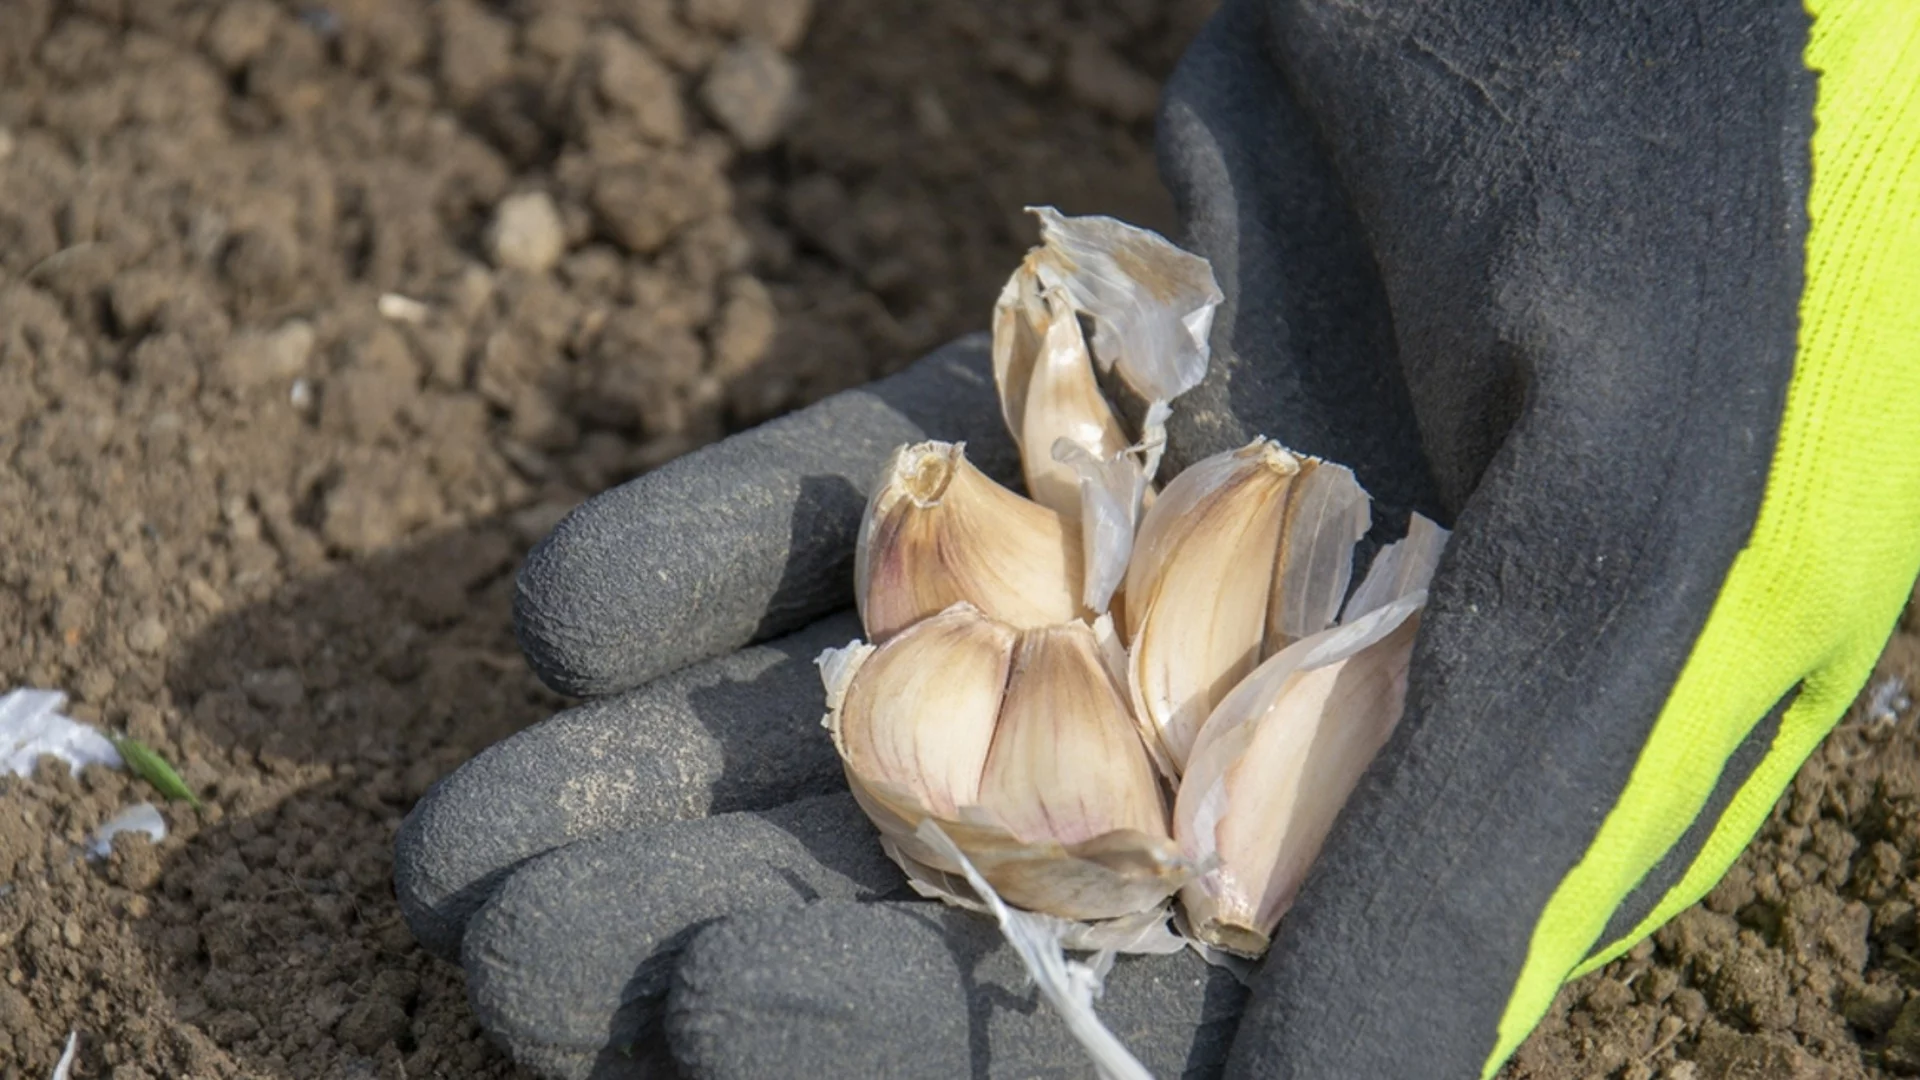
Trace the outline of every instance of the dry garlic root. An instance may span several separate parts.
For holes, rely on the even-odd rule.
[[[968,882],[982,882],[1010,906],[1073,921],[1059,936],[1090,946],[1163,952],[1168,901],[1178,893],[1185,930],[1201,943],[1252,958],[1262,953],[1345,800],[1401,715],[1412,639],[1446,532],[1417,516],[1408,538],[1383,550],[1350,598],[1353,546],[1370,528],[1369,499],[1347,468],[1291,453],[1267,438],[1196,463],[1157,491],[1154,484],[1171,403],[1205,376],[1212,314],[1222,298],[1207,263],[1151,233],[1105,218],[1068,218],[1041,208],[1042,238],[1002,291],[993,319],[993,362],[1005,420],[1020,449],[1028,498],[1002,487],[967,462],[963,445],[929,442],[898,449],[871,497],[858,542],[855,595],[869,640],[822,655],[831,731],[854,793],[919,891],[964,906],[1005,911]],[[1096,370],[1110,372],[1148,404],[1139,431],[1131,431],[1102,392]]]

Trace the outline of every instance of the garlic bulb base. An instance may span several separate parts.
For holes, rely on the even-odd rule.
[[[1236,924],[1212,920],[1208,920],[1193,928],[1193,933],[1201,942],[1245,959],[1258,959],[1265,954],[1271,943],[1269,936],[1256,929]]]

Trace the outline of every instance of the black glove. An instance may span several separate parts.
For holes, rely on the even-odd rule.
[[[1534,1024],[1563,978],[1622,949],[1711,885],[1864,677],[1920,562],[1919,333],[1866,335],[1834,312],[1893,312],[1887,282],[1920,284],[1913,207],[1887,218],[1909,243],[1865,254],[1831,229],[1889,204],[1892,181],[1815,140],[1807,20],[1798,3],[1583,6],[1457,2],[1414,6],[1230,1],[1185,59],[1162,106],[1161,155],[1194,248],[1212,259],[1225,293],[1208,381],[1176,404],[1167,469],[1267,433],[1296,449],[1350,464],[1376,499],[1376,540],[1392,537],[1416,508],[1454,526],[1416,649],[1405,720],[1346,810],[1243,1005],[1239,986],[1189,955],[1121,960],[1099,1011],[1156,1075],[1218,1072],[1232,1038],[1232,1072],[1317,1078],[1472,1076],[1495,1068]],[[403,911],[426,946],[467,966],[476,1013],[517,1057],[557,1076],[647,1075],[668,1056],[691,1076],[1081,1074],[1086,1064],[982,920],[913,900],[844,793],[811,658],[858,635],[844,608],[862,493],[894,445],[923,438],[961,439],[990,473],[1013,476],[979,341],[949,348],[902,375],[701,451],[593,501],[565,521],[522,571],[518,623],[529,661],[556,689],[597,699],[486,751],[424,798],[401,831],[397,875]],[[1841,55],[1836,32],[1820,90],[1824,125],[1899,72],[1899,51]],[[1916,38],[1895,7],[1864,4],[1831,24],[1863,38]],[[1882,115],[1856,137],[1898,142]]]

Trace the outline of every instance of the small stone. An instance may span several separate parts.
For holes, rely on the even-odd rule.
[[[1074,99],[1125,123],[1141,122],[1151,118],[1157,109],[1159,93],[1157,84],[1098,41],[1080,36],[1069,47],[1065,68],[1066,87]]]
[[[166,627],[157,617],[147,616],[134,623],[126,632],[126,644],[133,651],[142,655],[153,655],[159,653],[167,643],[169,634]]]
[[[310,323],[300,319],[292,319],[270,332],[249,332],[238,335],[223,354],[219,365],[222,376],[229,387],[236,390],[245,390],[292,378],[303,372],[314,347],[316,334]]]
[[[497,205],[488,240],[493,263],[496,267],[538,274],[547,272],[557,264],[565,251],[565,229],[558,210],[550,197],[544,192],[535,191],[508,196]]]
[[[750,37],[735,44],[716,59],[700,88],[700,100],[709,113],[730,132],[741,147],[748,151],[764,150],[776,142],[797,110],[799,101],[799,72],[794,63],[770,44]]]
[[[431,310],[425,303],[399,293],[389,292],[383,294],[377,299],[376,308],[382,317],[392,322],[410,325],[423,325],[431,318]]]

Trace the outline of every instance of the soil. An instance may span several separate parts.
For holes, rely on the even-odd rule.
[[[1019,208],[1037,202],[1169,228],[1172,214],[1152,169],[1150,114],[1157,85],[1209,8],[1208,0],[875,1],[812,7],[807,0],[341,0],[325,5],[248,0],[12,0],[0,5],[0,636],[0,683],[68,690],[74,715],[139,737],[175,764],[205,805],[168,804],[169,838],[122,837],[99,863],[74,857],[94,826],[153,791],[120,771],[43,767],[33,780],[0,780],[0,1074],[0,1080],[49,1075],[69,1029],[82,1034],[75,1077],[520,1077],[473,1024],[457,971],[422,954],[399,919],[390,884],[393,830],[427,786],[476,752],[563,704],[528,675],[507,629],[511,576],[523,552],[574,503],[690,448],[900,366],[931,345],[981,326],[999,284],[1033,235]],[[1920,1069],[1920,966],[1911,867],[1920,850],[1920,724],[1911,711],[1853,718],[1826,744],[1727,884],[1633,956],[1569,990],[1509,1077],[1853,1077]],[[1884,667],[1920,686],[1920,636],[1911,624]]]
[[[1915,930],[1920,887],[1913,870],[1920,852],[1920,721],[1905,688],[1920,686],[1920,596],[1917,591],[1862,698],[1802,769],[1738,864],[1710,895],[1619,960],[1562,991],[1548,1018],[1501,1075],[1508,1080],[1564,1080],[1575,1077],[1615,1077],[1624,1080],[1840,1080],[1920,1073],[1920,939]]]

